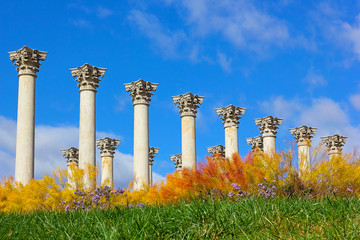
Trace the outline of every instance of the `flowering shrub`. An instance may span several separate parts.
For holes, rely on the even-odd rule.
[[[197,170],[191,169],[186,169],[167,175],[166,181],[139,191],[131,191],[124,189],[113,189],[109,187],[97,187],[92,190],[84,190],[82,179],[85,172],[95,180],[96,176],[96,169],[90,167],[85,170],[73,169],[72,186],[66,182],[67,176],[66,170],[56,170],[52,176],[45,176],[40,180],[33,180],[24,186],[14,182],[13,178],[4,179],[0,184],[0,211],[7,212],[28,212],[40,210],[70,211],[79,210],[105,209],[115,207],[127,207],[131,208],[155,205],[178,204],[184,201],[190,201],[198,199],[219,201],[226,198],[232,201],[244,200],[257,197],[265,198],[298,197],[307,199],[324,197],[329,195],[344,198],[358,197],[360,193],[360,160],[358,156],[353,154],[328,160],[324,157],[316,162],[310,171],[299,173],[292,165],[292,152],[288,151],[271,157],[260,152],[250,153],[243,159],[235,153],[232,159],[225,159],[218,155],[207,158],[205,163],[199,163]]]

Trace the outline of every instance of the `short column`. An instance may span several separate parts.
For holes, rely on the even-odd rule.
[[[233,105],[231,105],[224,107],[215,109],[218,115],[223,121],[223,123],[225,131],[225,157],[231,159],[232,159],[234,153],[238,153],[239,152],[238,141],[238,129],[239,119],[244,115],[246,108],[237,107]]]
[[[299,127],[290,129],[290,133],[295,136],[294,137],[297,143],[298,153],[298,166],[300,175],[305,172],[306,172],[310,171],[311,167],[311,160],[310,151],[311,143],[311,139],[316,132],[317,130],[316,128],[308,127],[304,125],[304,126]]]
[[[96,179],[90,179],[90,173],[87,171],[91,166],[96,167],[96,148],[95,144],[96,138],[96,93],[100,81],[99,77],[104,77],[106,69],[93,66],[86,63],[81,67],[70,69],[72,75],[78,83],[80,95],[80,109],[79,132],[79,167],[86,170],[84,176],[84,184],[85,188],[93,188],[96,184]]]
[[[194,168],[196,169],[196,140],[195,121],[197,110],[196,110],[203,101],[204,97],[200,97],[189,92],[185,94],[172,97],[175,104],[178,104],[178,108],[180,109],[179,113],[181,114],[181,119],[182,141],[182,167],[191,169]]]
[[[67,164],[68,168],[67,173],[68,185],[69,183],[70,188],[75,189],[76,187],[76,182],[74,178],[74,172],[78,166],[78,156],[79,150],[76,148],[74,147],[70,147],[72,148],[66,149],[61,151],[63,156],[67,159]]]
[[[158,154],[159,150],[159,148],[151,147],[149,149],[149,183],[151,187],[153,184],[153,175],[152,168],[155,156]]]
[[[35,82],[40,65],[40,61],[44,61],[48,52],[44,52],[29,48],[25,46],[18,51],[9,52],[10,60],[16,65],[19,79],[18,98],[17,126],[16,147],[15,174],[15,181],[26,185],[30,180],[34,178],[34,147],[35,125]]]
[[[99,148],[102,160],[101,181],[101,185],[104,186],[108,186],[112,188],[114,183],[113,182],[113,160],[115,152],[115,149],[119,146],[120,142],[120,140],[114,139],[112,139],[108,137],[102,139],[96,140],[96,144]]]
[[[261,136],[256,136],[258,137],[248,138],[246,140],[248,145],[251,145],[252,152],[254,153],[259,151],[263,151],[263,137]]]
[[[224,158],[225,156],[225,147],[222,145],[216,145],[218,146],[208,147],[207,146],[207,151],[211,154],[212,154],[213,157],[217,154],[222,157]]]
[[[321,137],[322,142],[327,146],[327,150],[329,155],[330,160],[337,158],[342,156],[342,148],[346,142],[347,138],[348,137],[341,136],[337,134],[333,135],[334,136]]]
[[[255,119],[255,123],[259,128],[263,138],[263,145],[264,153],[270,156],[273,156],[276,152],[276,135],[278,127],[278,126],[282,124],[283,119],[278,118],[270,116],[267,116],[267,117]]]
[[[150,104],[148,103],[151,101],[152,91],[156,91],[158,84],[147,82],[142,79],[135,82],[124,84],[127,92],[130,92],[130,96],[132,96],[132,98],[134,109],[134,172],[133,189],[136,191],[144,188],[149,185],[149,114],[148,109]]]
[[[173,163],[174,163],[175,167],[175,168],[177,171],[181,171],[183,169],[182,160],[182,154],[178,154],[174,155],[170,155],[170,158]]]

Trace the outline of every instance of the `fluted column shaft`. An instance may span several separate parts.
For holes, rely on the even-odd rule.
[[[94,188],[96,184],[96,178],[91,180],[91,175],[89,171],[93,169],[90,168],[96,166],[96,95],[97,90],[100,81],[99,77],[104,77],[106,69],[92,66],[87,63],[80,67],[69,70],[78,83],[80,95],[80,106],[79,129],[79,166],[81,169],[85,169],[84,180],[84,188]]]
[[[89,165],[94,166],[96,165],[96,148],[95,144],[96,138],[96,91],[92,90],[80,90],[80,110],[79,133],[79,168],[86,169]]]
[[[148,104],[142,104],[134,104],[134,177],[136,185],[135,188],[139,190],[142,186],[144,184],[148,185],[149,183],[149,139],[149,125],[148,108]]]
[[[187,93],[182,95],[172,97],[175,104],[177,104],[180,110],[181,116],[182,148],[182,167],[190,169],[196,168],[196,138],[195,125],[195,121],[197,110],[196,110],[203,101],[204,97],[197,96],[191,93]]]
[[[127,92],[129,92],[132,97],[133,104],[134,108],[134,172],[133,189],[138,190],[142,189],[147,186],[149,186],[150,181],[149,176],[149,108],[149,103],[151,100],[152,91],[156,91],[158,84],[153,83],[144,81],[143,79],[139,79],[138,81],[126,84],[124,84]]]
[[[263,143],[264,153],[268,154],[269,155],[273,155],[276,151],[276,136],[274,135],[269,135],[267,136],[263,135]]]
[[[10,60],[19,68],[17,68],[19,80],[18,97],[17,129],[16,144],[15,176],[15,181],[26,185],[30,180],[34,178],[34,155],[35,119],[35,83],[37,75],[36,74],[39,70],[40,62],[46,59],[47,52],[42,52],[25,46],[21,49],[13,52],[9,52]]]
[[[182,165],[184,168],[188,168],[190,169],[196,167],[196,142],[195,117],[191,116],[184,116],[181,118],[182,140]]]
[[[63,155],[67,160],[68,171],[67,172],[68,176],[67,177],[68,183],[72,189],[76,188],[76,183],[74,177],[74,172],[75,170],[78,166],[78,155],[79,151],[77,148],[73,147],[61,151]]]

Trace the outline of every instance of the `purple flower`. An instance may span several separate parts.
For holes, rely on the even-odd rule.
[[[229,192],[228,195],[228,197],[231,197],[235,194],[233,192]]]
[[[355,192],[350,188],[347,188],[347,191],[351,193]]]

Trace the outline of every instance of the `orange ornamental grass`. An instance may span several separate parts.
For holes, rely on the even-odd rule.
[[[149,188],[139,191],[132,191],[99,187],[94,190],[84,190],[82,179],[86,171],[96,180],[96,170],[93,166],[85,170],[73,168],[71,181],[76,190],[67,183],[67,171],[58,169],[53,172],[53,176],[45,176],[40,180],[33,180],[28,184],[24,186],[13,182],[13,178],[4,179],[0,185],[0,211],[7,212],[30,212],[40,210],[50,211],[77,210],[81,209],[88,210],[100,208],[111,208],[115,206],[124,206],[155,205],[178,204],[184,201],[191,201],[195,199],[209,199],[220,200],[239,192],[245,192],[247,197],[276,197],[293,196],[311,198],[319,198],[330,195],[342,197],[360,196],[360,159],[356,153],[347,155],[329,160],[323,157],[316,162],[311,170],[300,174],[292,165],[292,151],[284,152],[270,156],[255,150],[255,154],[250,153],[243,159],[236,153],[232,159],[225,159],[218,155],[211,157],[206,157],[206,162],[198,164],[198,169],[186,169],[169,174],[166,180]]]

